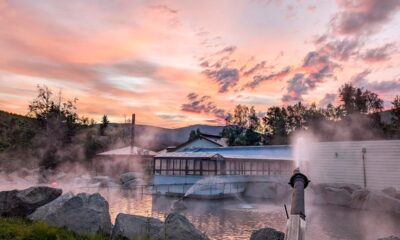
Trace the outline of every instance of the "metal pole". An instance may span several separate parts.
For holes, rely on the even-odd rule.
[[[366,161],[365,156],[366,152],[366,148],[362,148],[362,154],[363,166],[363,170],[364,184],[364,188],[367,188],[367,184],[366,171]]]
[[[308,186],[309,180],[305,175],[301,173],[298,168],[293,171],[293,175],[290,179],[289,183],[293,189],[291,208],[290,216],[288,220],[288,225],[285,237],[285,240],[304,240],[305,232],[305,214],[304,193],[304,189]]]
[[[131,146],[131,153],[133,153],[134,142],[135,134],[135,114],[132,114],[132,119],[131,134],[131,141],[130,146],[131,144],[130,148]]]

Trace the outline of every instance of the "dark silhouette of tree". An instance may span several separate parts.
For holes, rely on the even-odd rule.
[[[355,99],[356,90],[351,84],[345,83],[339,90],[339,94],[340,98],[343,103],[344,111],[345,109],[346,114],[352,114],[355,110],[355,104],[356,100]]]
[[[368,90],[364,90],[361,88],[354,88],[351,84],[347,83],[342,86],[339,90],[339,95],[343,104],[346,114],[349,115],[355,113],[374,113],[382,111],[383,107],[383,100],[375,93]]]
[[[38,95],[29,106],[29,111],[28,115],[36,118],[39,122],[42,128],[46,129],[50,145],[61,144],[63,145],[71,143],[71,139],[75,134],[79,124],[79,118],[76,112],[76,105],[77,99],[63,101],[61,91],[55,100],[52,92],[46,85],[42,87],[38,85],[37,87],[38,91]]]
[[[400,136],[400,96],[396,96],[392,103],[391,114],[391,127],[393,136],[399,138]]]
[[[104,136],[105,135],[105,131],[107,128],[109,124],[108,116],[107,115],[103,115],[101,123],[99,127],[100,135]]]
[[[272,144],[287,144],[288,142],[288,115],[286,110],[283,106],[282,108],[278,107],[273,107],[269,108],[266,114],[263,118],[263,122],[265,127],[265,132],[270,140],[271,145]]]
[[[191,130],[188,141],[191,141],[199,137],[200,135],[201,137],[201,132],[199,128],[195,129],[197,130]]]
[[[233,146],[237,146],[260,145],[262,138],[262,134],[258,131],[260,131],[260,121],[255,111],[254,107],[249,108],[246,106],[241,105],[237,105],[234,111],[233,115],[228,115],[227,120],[227,124],[224,128],[222,132],[222,136],[228,139],[228,145]]]

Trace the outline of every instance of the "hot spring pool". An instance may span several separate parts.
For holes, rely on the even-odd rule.
[[[271,227],[284,232],[286,227],[286,217],[283,204],[267,201],[243,199],[209,200],[199,200],[185,199],[187,209],[182,212],[195,226],[208,235],[211,240],[249,239],[252,231],[265,227]],[[306,207],[307,219],[307,226],[306,235],[307,239],[318,240],[375,240],[380,237],[395,235],[400,236],[400,216],[396,216],[386,213],[352,210],[347,208],[328,206],[308,206]],[[121,212],[158,218],[163,220],[170,210],[172,202],[177,199],[158,196],[136,194],[123,190],[112,189],[99,191],[109,201],[112,220],[114,221],[117,214]]]

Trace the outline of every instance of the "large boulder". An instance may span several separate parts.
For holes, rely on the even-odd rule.
[[[63,193],[61,189],[52,188],[44,186],[38,186],[36,187],[31,187],[27,189],[22,190],[18,190],[4,191],[0,192],[0,216],[13,217],[25,217],[29,215],[34,212],[37,208],[46,204],[52,201],[58,197]]]
[[[47,204],[36,209],[32,214],[28,216],[29,219],[34,220],[42,220],[46,221],[49,215],[54,213],[60,208],[64,205],[65,201],[66,202],[73,197],[74,197],[74,194],[70,192],[67,193],[62,195],[53,201]]]
[[[263,228],[252,232],[250,239],[251,240],[284,240],[284,233],[276,230],[272,228]]]
[[[107,201],[98,193],[93,194],[81,193],[73,197],[68,199],[65,201],[61,200],[61,207],[56,208],[55,211],[47,215],[44,220],[51,225],[66,227],[70,230],[79,234],[90,234],[101,233],[110,234],[112,226],[109,211],[109,206]]]
[[[131,215],[120,213],[117,217],[112,232],[111,240],[124,239],[134,239],[142,237],[147,237],[151,239],[163,239],[162,236],[163,226],[164,226],[163,222],[159,220],[154,218],[150,218],[141,216]]]
[[[314,193],[314,203],[319,204],[327,204],[343,206],[350,206],[352,198],[352,194],[356,191],[361,189],[361,187],[357,185],[351,184],[340,184],[334,183],[336,184],[322,184],[312,185],[311,188]]]
[[[178,213],[170,213],[165,220],[165,223],[163,236],[168,240],[204,240],[208,239],[208,237],[200,231],[193,226],[186,217]]]
[[[351,207],[353,208],[369,210],[385,211],[389,212],[398,213],[400,214],[400,200],[392,197],[380,191],[376,191],[365,189],[360,189],[362,190],[355,191],[352,195]]]

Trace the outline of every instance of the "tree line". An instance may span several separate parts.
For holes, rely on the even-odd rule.
[[[26,117],[4,112],[0,113],[0,148],[1,158],[7,160],[2,164],[12,165],[13,158],[23,158],[33,161],[35,159],[39,167],[43,170],[47,170],[56,169],[61,163],[70,162],[89,162],[100,151],[104,150],[119,139],[111,135],[118,135],[111,132],[111,130],[107,132],[109,124],[108,116],[104,115],[98,125],[93,119],[78,115],[76,106],[78,99],[65,99],[62,95],[61,91],[56,94],[46,86],[37,86],[37,95],[28,106],[28,113]],[[18,165],[17,160],[15,159],[15,164]]]
[[[329,104],[325,107],[319,107],[314,103],[309,105],[299,102],[292,105],[282,106],[273,106],[268,108],[266,112],[262,113],[257,113],[253,106],[237,105],[233,112],[229,114],[226,119],[226,125],[223,129],[222,136],[226,138],[229,146],[241,146],[275,144],[288,144],[291,136],[300,131],[312,132],[320,141],[359,140],[382,139],[387,139],[400,138],[400,98],[398,95],[391,103],[390,116],[390,120],[386,122],[382,120],[382,114],[384,107],[384,102],[377,93],[362,88],[358,88],[349,83],[339,87],[338,94],[341,103],[336,106]]]

